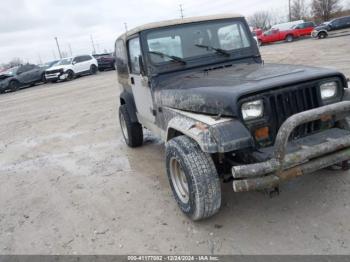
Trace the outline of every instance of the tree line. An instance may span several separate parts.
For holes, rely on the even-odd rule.
[[[344,10],[340,0],[290,0],[289,15],[284,17],[279,16],[274,13],[270,11],[259,11],[248,17],[248,21],[251,26],[258,28],[265,29],[263,30],[269,29],[272,25],[289,21],[305,20],[309,21],[313,21],[317,23],[327,21],[333,18],[345,15],[350,15],[350,10]]]

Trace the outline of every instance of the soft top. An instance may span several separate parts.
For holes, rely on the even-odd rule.
[[[133,35],[145,30],[163,27],[171,26],[175,25],[186,24],[196,22],[225,19],[236,18],[244,17],[242,15],[233,13],[228,13],[230,14],[221,14],[204,16],[190,17],[179,19],[168,20],[150,23],[139,26],[128,31],[120,36],[119,38],[125,38],[129,36]]]

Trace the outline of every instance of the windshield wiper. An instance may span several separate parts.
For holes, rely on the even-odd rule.
[[[217,53],[227,56],[230,56],[230,52],[229,54],[228,50],[225,50],[220,48],[216,48],[212,46],[206,45],[196,44],[194,45],[200,48],[204,48],[208,50],[208,51],[213,50]]]
[[[179,57],[166,54],[161,52],[155,51],[149,51],[149,53],[157,55],[163,58],[166,57],[172,60],[172,61],[179,62],[183,64],[186,64],[186,61],[183,59]]]

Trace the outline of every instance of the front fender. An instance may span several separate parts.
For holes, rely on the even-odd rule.
[[[168,123],[166,137],[166,141],[168,141],[179,133],[188,136],[197,142],[203,151],[209,153],[222,153],[245,149],[250,148],[254,146],[254,142],[249,131],[246,128],[239,120],[232,118],[223,118],[216,120],[211,116],[180,111],[181,110],[177,110],[176,116],[171,119]]]

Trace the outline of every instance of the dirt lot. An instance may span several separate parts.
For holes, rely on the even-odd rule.
[[[149,254],[168,253],[263,254],[350,254],[350,172],[338,172],[324,171],[297,179],[282,185],[280,196],[272,199],[259,192],[233,194],[230,184],[223,184],[223,201],[221,212],[216,216],[203,222],[193,223],[183,216],[173,200],[166,176],[163,161],[164,145],[150,134],[146,134],[145,145],[138,149],[130,149],[125,146],[119,128],[116,114],[118,89],[116,72],[107,72],[65,83],[38,86],[0,96],[0,254],[123,254],[138,253]],[[350,36],[339,38],[320,40],[309,40],[265,46],[261,48],[266,62],[292,63],[336,67],[350,76]]]

